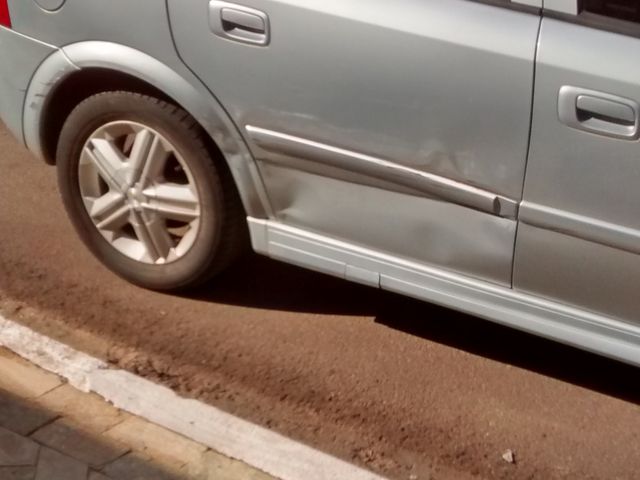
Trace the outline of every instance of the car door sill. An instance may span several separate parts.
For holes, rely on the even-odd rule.
[[[549,300],[439,269],[435,267],[417,263],[270,220],[248,218],[253,247],[256,251],[272,258],[349,280],[355,281],[451,308],[502,324],[635,365],[640,366],[640,328],[627,323],[557,303]]]

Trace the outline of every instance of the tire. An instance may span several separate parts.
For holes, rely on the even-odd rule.
[[[59,188],[68,215],[80,237],[92,253],[107,267],[130,282],[152,290],[175,291],[193,287],[209,279],[227,267],[248,245],[246,218],[235,186],[224,161],[202,129],[184,110],[156,98],[128,92],[108,92],[95,95],[85,100],[72,111],[62,128],[56,154]]]

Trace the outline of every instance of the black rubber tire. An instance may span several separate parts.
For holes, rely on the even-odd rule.
[[[59,187],[66,210],[80,237],[95,256],[107,267],[130,282],[152,290],[175,291],[193,287],[207,280],[224,269],[247,248],[248,242],[246,218],[232,178],[221,158],[213,152],[206,133],[188,113],[176,106],[155,98],[134,93],[121,91],[97,94],[80,103],[68,117],[61,131],[56,155]],[[118,120],[134,121],[148,126],[159,132],[175,146],[191,169],[202,205],[200,229],[195,244],[182,258],[164,265],[152,265],[136,261],[120,253],[106,241],[93,224],[83,204],[78,178],[78,166],[82,150],[90,135],[103,125]]]

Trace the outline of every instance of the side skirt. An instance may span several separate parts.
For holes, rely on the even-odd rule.
[[[282,224],[274,221],[248,218],[254,251],[275,259],[367,285],[402,294],[474,315],[501,324],[551,339],[640,367],[640,328],[612,319],[478,280],[451,273],[434,267],[413,262]]]

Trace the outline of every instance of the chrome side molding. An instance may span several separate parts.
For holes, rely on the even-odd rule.
[[[424,195],[501,217],[515,219],[518,212],[518,201],[444,177],[414,169],[367,155],[339,148],[290,135],[253,126],[246,126],[246,130],[253,141],[266,151],[298,159],[320,163],[361,175],[391,183],[419,192]],[[267,161],[278,162],[273,159],[259,159]]]
[[[602,245],[611,247],[635,254],[640,254],[640,231],[635,229],[602,221],[597,219],[579,215],[526,201],[521,203],[519,220],[531,226],[553,231]]]

